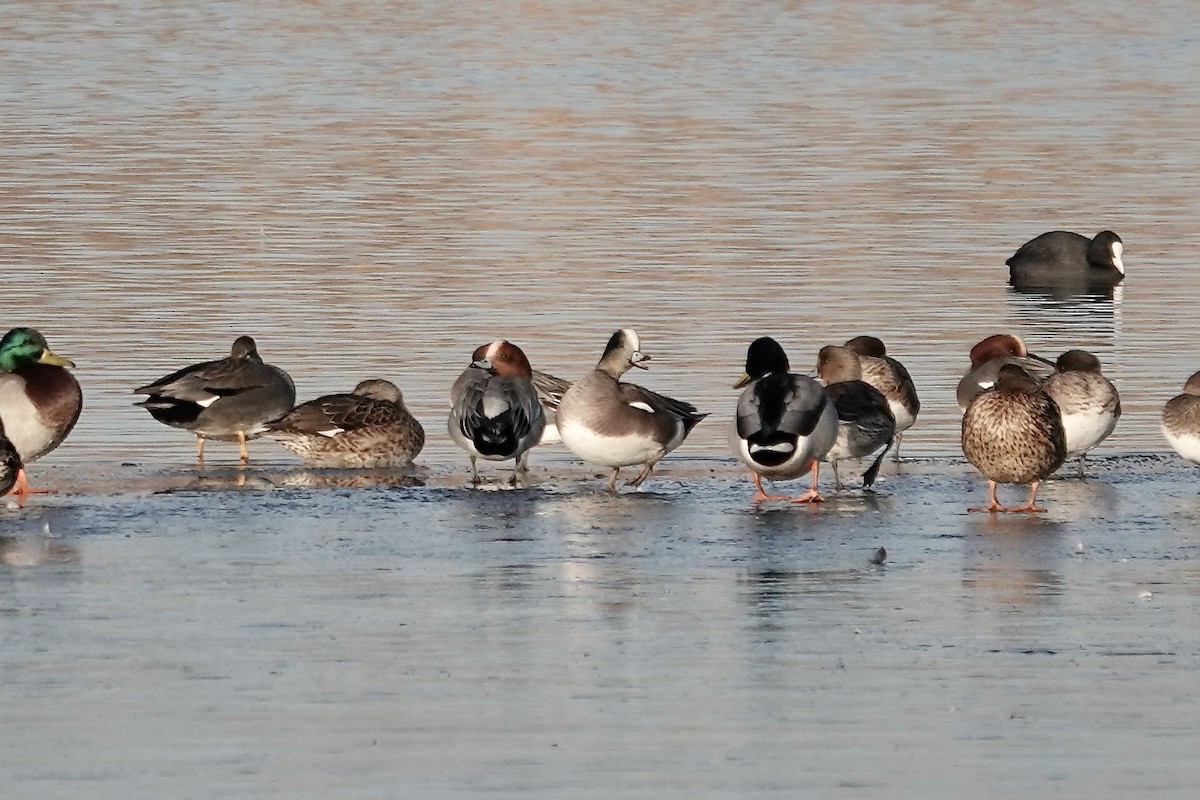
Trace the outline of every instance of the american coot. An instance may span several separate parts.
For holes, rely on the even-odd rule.
[[[731,439],[737,455],[749,467],[757,492],[753,500],[786,500],[799,503],[822,501],[817,486],[820,460],[824,459],[836,440],[838,432],[838,419],[835,407],[820,384],[809,376],[791,373],[788,358],[780,345],[771,337],[762,337],[752,342],[747,351],[746,372],[733,388],[745,387],[738,401]],[[769,495],[763,490],[762,479],[787,480],[802,476],[806,472],[812,472],[812,485],[810,491],[795,497]]]
[[[1113,286],[1123,281],[1125,271],[1122,259],[1123,245],[1121,238],[1114,232],[1105,230],[1090,239],[1082,235],[1065,231],[1052,231],[1041,235],[1024,244],[1006,262],[1010,269],[1010,283],[1016,288],[1076,288],[1080,291]]]

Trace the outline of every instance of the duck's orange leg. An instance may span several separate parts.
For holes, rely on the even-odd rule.
[[[1037,506],[1035,501],[1038,489],[1040,485],[1040,481],[1033,481],[1030,485],[1030,492],[1028,500],[1026,504],[1019,506],[1007,507],[1003,511],[1012,512],[1019,512],[1042,513],[1046,512],[1046,508]]]
[[[19,503],[23,502],[26,497],[31,494],[53,494],[57,492],[52,489],[40,489],[29,486],[26,468],[22,465],[18,470],[16,480],[13,486],[8,493],[9,494],[17,497]]]
[[[811,470],[812,480],[811,489],[804,494],[791,499],[792,503],[816,503],[823,502],[823,498],[818,491],[819,461],[814,459]]]
[[[997,486],[996,482],[989,479],[988,483],[990,503],[985,506],[968,507],[968,512],[982,511],[995,512],[1006,510],[999,501],[996,494]]]
[[[756,488],[756,493],[752,498],[752,502],[777,501],[790,500],[787,496],[771,495],[767,494],[763,488],[761,476],[755,472],[751,473],[752,480]]]

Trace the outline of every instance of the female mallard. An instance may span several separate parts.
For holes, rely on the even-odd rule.
[[[1060,467],[1066,456],[1065,436],[1059,409],[1034,376],[1015,364],[1004,364],[998,371],[994,386],[976,395],[970,402],[962,419],[961,444],[965,457],[988,479],[989,505],[967,509],[971,511],[1019,511],[1042,512],[1046,509],[1035,506],[1039,483]],[[1030,484],[1028,502],[1021,506],[1003,507],[996,497],[996,483]]]
[[[291,410],[295,401],[295,389],[291,377],[281,369],[263,362],[251,337],[243,335],[234,341],[229,358],[196,364],[177,371],[135,390],[136,394],[148,394],[149,398],[136,404],[146,408],[154,419],[167,425],[191,431],[197,436],[198,465],[203,466],[204,443],[206,438],[239,442],[241,463],[246,464],[249,458],[245,441],[261,436],[267,429],[267,424],[280,418]]]
[[[33,328],[23,327],[10,330],[0,341],[0,419],[3,423],[5,434],[19,455],[22,464],[27,465],[57,447],[71,431],[79,417],[82,406],[82,394],[79,383],[67,368],[75,366],[72,362],[56,355],[51,351],[43,335]],[[12,493],[22,496],[37,491],[28,486],[25,468],[20,466]]]
[[[750,469],[757,492],[753,500],[788,500],[799,503],[822,501],[817,485],[819,464],[834,444],[838,431],[838,418],[834,405],[821,385],[810,377],[790,372],[790,364],[782,347],[771,337],[762,337],[752,342],[747,351],[745,374],[733,388],[746,387],[739,398],[732,434],[736,454]],[[793,498],[769,495],[763,490],[762,479],[789,480],[800,476],[811,471],[812,487],[804,494]]]
[[[425,436],[422,426],[406,409],[400,389],[387,380],[374,379],[361,381],[352,392],[326,395],[299,405],[279,420],[268,424],[267,434],[313,467],[369,468],[407,467],[423,447]]]

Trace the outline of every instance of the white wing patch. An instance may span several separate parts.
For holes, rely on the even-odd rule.
[[[628,404],[633,408],[639,409],[651,414],[655,413],[654,409],[648,404],[640,401],[636,401]]]
[[[197,405],[207,408],[219,399],[221,397],[218,395],[214,395],[202,400],[196,401]]]
[[[334,427],[330,429],[317,431],[321,435],[332,439],[346,430],[339,427]]]

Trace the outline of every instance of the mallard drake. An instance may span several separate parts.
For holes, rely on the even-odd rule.
[[[838,431],[837,411],[821,385],[810,377],[790,372],[790,364],[784,349],[771,337],[762,337],[749,344],[744,375],[733,388],[745,387],[738,400],[731,436],[736,455],[749,467],[756,490],[753,501],[780,500],[803,503],[822,501],[818,486],[819,465],[835,442]],[[811,472],[812,484],[808,492],[792,498],[766,494],[761,479],[788,480],[799,477],[807,472]]]
[[[406,467],[422,449],[425,439],[424,429],[406,408],[399,388],[387,380],[373,379],[360,382],[351,392],[326,395],[298,405],[280,419],[267,425],[267,434],[313,467],[368,468]]]
[[[1025,343],[1019,336],[1008,334],[995,334],[987,337],[975,345],[970,352],[971,369],[961,379],[957,388],[957,399],[960,409],[965,411],[973,397],[994,385],[998,371],[1004,364],[1014,364],[1039,381],[1049,377],[1054,368],[1054,362],[1030,352]]]
[[[974,396],[964,414],[961,427],[961,444],[964,455],[988,480],[989,505],[973,507],[968,511],[1019,511],[1042,512],[1046,509],[1035,506],[1039,484],[1062,465],[1066,455],[1065,436],[1058,407],[1036,379],[1016,364],[1005,364],[998,370],[995,386]],[[1023,506],[1003,507],[995,496],[997,483],[1030,484],[1029,499]]]
[[[450,436],[469,456],[473,483],[479,483],[476,458],[497,461],[515,460],[511,482],[515,487],[527,470],[528,451],[541,440],[546,421],[544,410],[532,381],[532,370],[525,354],[519,347],[505,340],[498,340],[474,350],[471,362],[454,384],[451,391],[451,406],[447,425]]]
[[[1102,373],[1101,363],[1094,354],[1074,348],[1061,354],[1056,361],[1056,371],[1043,384],[1043,388],[1059,408],[1064,431],[1067,460],[1078,456],[1078,475],[1083,478],[1085,455],[1112,433],[1121,415],[1121,405],[1117,389]]]
[[[837,438],[826,456],[834,471],[836,489],[843,489],[838,472],[839,460],[864,458],[878,451],[878,455],[863,476],[863,488],[871,488],[876,478],[883,459],[891,445],[895,432],[895,421],[886,398],[874,387],[862,380],[861,364],[857,354],[845,346],[824,346],[819,352],[817,371],[820,378],[825,384],[825,391],[835,406],[839,421]]]
[[[21,327],[10,330],[0,341],[0,415],[7,438],[18,453],[21,463],[12,492],[20,496],[41,491],[29,488],[25,467],[61,444],[77,422],[82,408],[82,393],[79,383],[67,368],[74,367],[72,362],[53,353],[42,334],[33,328]]]
[[[1092,287],[1113,286],[1121,282],[1125,276],[1125,268],[1122,260],[1123,242],[1117,234],[1110,230],[1102,231],[1092,238],[1062,230],[1044,233],[1025,243],[1006,262],[1010,270],[1010,283],[1017,288],[1049,288],[1077,285],[1081,288]]]
[[[858,354],[861,368],[862,380],[875,388],[885,397],[895,420],[895,432],[892,449],[893,459],[899,461],[899,449],[903,434],[914,424],[920,409],[920,402],[911,375],[902,363],[888,355],[884,343],[875,336],[858,336],[847,341],[844,346]]]
[[[270,422],[276,421],[291,410],[295,402],[295,386],[289,375],[280,368],[263,362],[252,337],[242,336],[235,339],[228,358],[193,364],[134,390],[138,394],[148,394],[148,398],[135,404],[147,409],[154,419],[166,425],[191,431],[197,436],[197,464],[203,467],[205,439],[239,442],[241,464],[250,460],[245,441],[262,436]]]
[[[634,384],[620,382],[620,377],[632,367],[647,369],[643,362],[651,359],[640,351],[640,339],[635,330],[624,328],[612,335],[596,368],[571,386],[563,396],[558,412],[559,433],[565,446],[584,461],[612,468],[608,489],[615,492],[619,469],[624,466],[642,465],[642,469],[628,485],[639,487],[650,475],[656,463],[681,444],[694,426],[706,416],[690,404],[661,395]]]
[[[1195,463],[1200,463],[1200,372],[1196,372],[1186,381],[1182,393],[1169,400],[1164,406],[1161,417],[1161,430],[1169,445],[1182,457]]]

